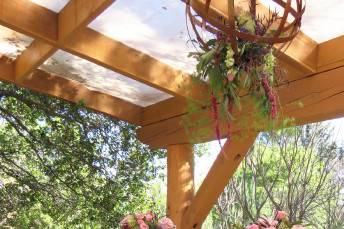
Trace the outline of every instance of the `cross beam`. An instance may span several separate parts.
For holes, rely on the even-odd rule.
[[[103,0],[95,1],[81,0],[83,1],[75,0],[71,0],[61,11],[58,15],[45,10],[43,12],[49,12],[46,14],[51,16],[48,18],[57,24],[58,36],[58,41],[60,45],[62,45],[71,38],[82,28],[86,26],[98,16],[103,11],[115,1],[113,0]],[[48,59],[52,54],[56,52],[58,48],[41,40],[34,40],[30,46],[16,59],[15,70],[15,81],[20,83],[29,75]],[[12,1],[14,2],[24,4],[28,4],[21,1]],[[39,11],[43,11],[43,9],[39,7],[34,7]]]
[[[315,74],[306,78],[286,83],[277,88],[281,105],[281,118],[295,118],[294,124],[304,124],[344,116],[344,102],[343,98],[344,92],[344,67],[339,67],[334,69]],[[138,136],[140,140],[154,148],[160,148],[172,144],[177,144],[186,143],[187,136],[191,133],[185,131],[185,126],[180,123],[189,115],[185,112],[180,115],[176,115],[163,121],[150,124],[145,126],[138,130]],[[256,122],[255,118],[252,111],[252,102],[248,96],[242,98],[242,110],[238,110],[234,111],[234,115],[237,119],[232,126],[232,132],[241,131],[241,127],[237,124],[241,122],[251,123],[255,122],[254,128],[259,131],[266,129],[263,122]],[[194,115],[189,117],[194,124],[198,120],[207,118],[208,122],[199,125],[190,130],[193,133],[205,132],[203,130],[209,130],[206,134],[197,139],[197,143],[216,139],[213,129],[212,114],[208,108]],[[220,124],[222,136],[226,136],[227,132],[226,120],[223,120]]]
[[[10,82],[29,89],[49,95],[74,103],[84,102],[87,107],[94,110],[104,113],[118,119],[123,120],[136,125],[141,125],[141,119],[142,107],[133,104],[118,98],[108,95],[108,94],[95,91],[89,89],[85,86],[83,84],[54,75],[41,70],[34,70],[31,75],[25,78],[21,83],[15,82],[15,63],[3,56],[0,60],[0,80]]]
[[[55,47],[48,44],[39,40],[35,40],[16,58],[15,63],[15,82],[21,83],[24,80],[46,60],[58,50]]]

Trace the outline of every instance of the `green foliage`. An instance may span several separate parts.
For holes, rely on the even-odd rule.
[[[239,223],[245,225],[254,222],[261,216],[271,215],[274,210],[286,210],[293,225],[302,222],[307,228],[322,229],[335,229],[344,228],[344,197],[342,191],[344,187],[344,181],[340,174],[344,170],[343,148],[338,146],[332,138],[333,130],[324,124],[314,124],[301,127],[293,127],[278,131],[261,134],[243,162],[219,199],[212,218],[217,228],[236,228],[232,225]]]
[[[251,14],[248,12],[246,12],[242,14],[239,16],[241,17],[237,17],[237,23],[239,27],[243,28],[247,31],[252,34],[255,34],[256,27],[256,23],[255,22],[252,18]]]
[[[211,60],[213,59],[215,54],[215,50],[213,48],[212,50],[208,51],[203,54],[201,54],[199,58],[199,62],[196,67],[197,72],[200,72],[209,65]]]
[[[129,212],[140,211],[145,211],[155,203],[146,197],[148,182],[157,176],[160,167],[156,164],[156,160],[163,157],[163,152],[150,150],[135,138],[135,126],[126,123],[87,109],[82,101],[77,105],[39,94],[4,83],[0,83],[0,184],[0,218],[0,224],[5,225],[10,225],[20,228],[47,228],[51,227],[58,228],[116,228],[121,217]]]

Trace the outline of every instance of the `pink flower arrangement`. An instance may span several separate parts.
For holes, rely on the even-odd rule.
[[[150,211],[146,213],[145,217],[148,222],[150,222],[155,218],[155,214],[152,212]]]
[[[276,219],[278,220],[282,220],[286,218],[287,217],[287,213],[284,211],[277,211],[276,215]]]
[[[288,221],[287,213],[284,211],[276,211],[274,220],[272,219],[261,217],[254,223],[247,226],[246,229],[277,229],[281,227],[281,228],[298,229],[305,229],[307,228],[301,225],[294,225]]]
[[[174,229],[176,228],[172,220],[166,217],[159,219],[156,216],[153,212],[150,211],[145,214],[137,213],[139,214],[130,214],[125,217],[120,223],[120,228],[123,229],[149,229],[153,228],[164,229]]]
[[[305,229],[307,228],[301,225],[295,225],[291,228],[294,229]]]
[[[256,224],[252,224],[250,225],[249,225],[245,228],[248,229],[259,229],[259,226]]]
[[[172,220],[166,217],[162,218],[158,221],[158,227],[160,227],[160,229],[174,229],[175,227],[175,226],[172,221]]]

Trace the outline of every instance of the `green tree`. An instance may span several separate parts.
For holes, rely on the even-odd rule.
[[[81,102],[77,105],[43,95],[5,83],[0,83],[0,227],[9,225],[21,228],[79,228],[116,228],[121,217],[127,213],[138,210],[146,210],[154,203],[146,194],[149,182],[156,177],[161,169],[155,161],[164,156],[162,151],[153,151],[138,141],[135,136],[135,126],[112,118],[85,108]]]
[[[239,224],[246,225],[254,221],[260,216],[271,216],[274,210],[286,210],[292,222],[302,221],[306,224],[313,224],[309,228],[324,229],[337,229],[344,228],[344,198],[343,194],[344,184],[341,174],[344,168],[342,159],[343,149],[337,145],[333,138],[333,129],[327,125],[319,123],[305,126],[289,128],[271,133],[263,133],[258,138],[233,178],[219,199],[214,211],[213,218],[216,228],[235,228],[234,225]]]

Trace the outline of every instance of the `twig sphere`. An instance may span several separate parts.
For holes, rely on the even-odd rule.
[[[187,14],[198,41],[201,45],[205,45],[205,42],[200,35],[199,30],[205,30],[211,33],[216,34],[222,33],[229,37],[233,48],[236,49],[236,43],[238,39],[240,39],[251,42],[265,43],[271,45],[279,43],[285,43],[289,42],[297,35],[300,30],[302,16],[305,10],[305,7],[302,0],[270,0],[273,2],[283,11],[280,15],[276,10],[267,12],[264,16],[257,14],[257,4],[256,0],[247,0],[248,3],[244,12],[250,15],[255,23],[255,31],[248,31],[240,30],[236,23],[236,16],[246,7],[243,7],[245,2],[243,0],[236,4],[234,4],[234,0],[203,0],[186,0],[186,12]],[[219,12],[216,6],[227,6],[227,12]],[[288,16],[292,21],[287,23]]]

